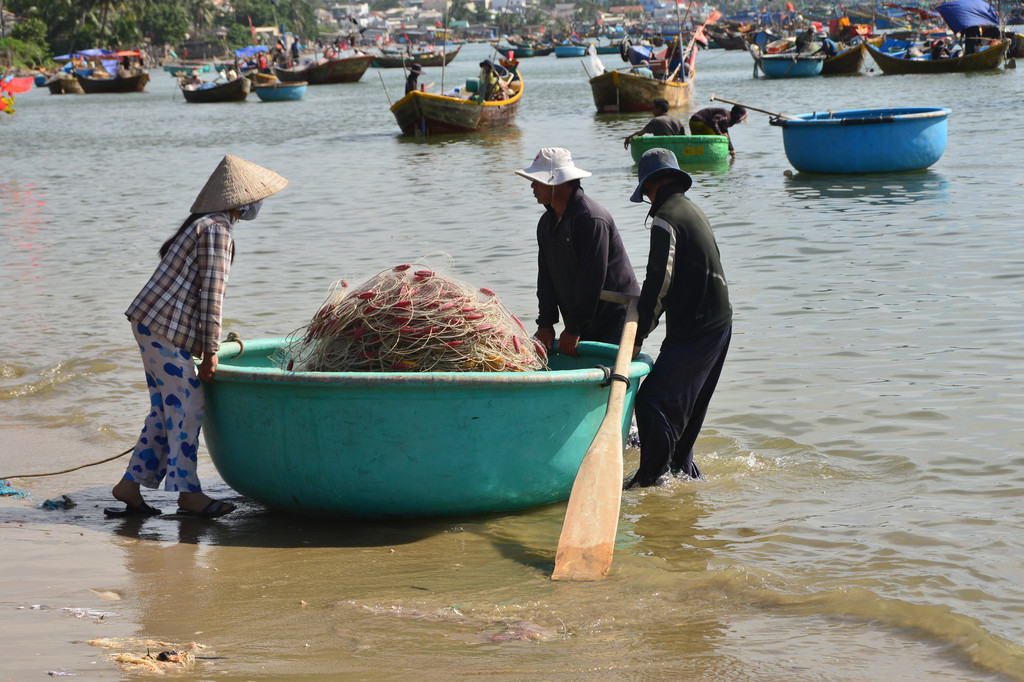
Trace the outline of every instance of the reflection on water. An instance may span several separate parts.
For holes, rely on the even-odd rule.
[[[819,199],[839,200],[820,208],[825,212],[843,212],[855,209],[855,205],[845,200],[850,200],[859,204],[865,203],[878,206],[897,205],[907,205],[916,203],[941,204],[950,202],[949,181],[942,173],[929,169],[902,173],[886,173],[859,175],[822,175],[799,173],[786,177],[784,185],[790,196],[801,201],[811,201]]]

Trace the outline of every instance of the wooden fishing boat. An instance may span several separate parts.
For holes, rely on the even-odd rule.
[[[197,86],[181,85],[181,90],[186,101],[192,103],[211,103],[244,101],[251,90],[252,81],[242,75],[232,80],[221,83],[210,82]]]
[[[302,81],[297,82],[287,83],[278,82],[258,84],[254,84],[252,89],[260,100],[265,102],[294,101],[300,100],[305,95],[307,87],[307,83]]]
[[[536,57],[545,56],[552,54],[555,50],[555,46],[552,44],[545,45],[537,45],[532,48],[532,56]]]
[[[457,94],[434,94],[421,91],[412,91],[391,106],[391,110],[404,135],[475,132],[486,129],[509,126],[514,124],[524,88],[521,77],[508,82],[511,95],[507,100],[479,101],[474,97],[475,89],[471,87],[460,88]],[[477,80],[471,78],[467,86]]]
[[[328,59],[322,59],[316,62],[306,61],[299,65],[292,67],[276,67],[275,72],[279,80],[283,82],[293,82],[304,81],[311,85],[315,85],[354,82],[359,81],[375,57],[368,54],[359,54],[354,56]]]
[[[822,73],[825,59],[825,55],[792,53],[756,54],[752,51],[757,64],[765,76],[769,78],[795,78],[816,76]]]
[[[746,50],[748,44],[743,34],[737,31],[716,28],[709,25],[705,29],[709,38],[715,42],[719,47],[725,50]]]
[[[868,109],[802,114],[795,117],[772,117],[769,124],[782,128],[786,155],[792,165],[802,172],[838,174],[892,172],[924,169],[935,163],[945,151],[947,136],[947,119],[951,109],[931,107]]]
[[[78,80],[73,76],[59,72],[46,81],[45,85],[51,94],[86,94]]]
[[[435,67],[449,64],[457,55],[463,45],[459,45],[453,50],[446,52],[439,51],[433,52],[420,52],[411,54],[401,53],[384,53],[373,57],[372,66],[378,68],[398,68],[407,67],[414,63],[418,63],[424,67]]]
[[[682,168],[709,168],[728,165],[730,159],[728,138],[720,135],[667,135],[643,135],[630,139],[630,153],[635,163],[643,153],[654,148],[662,148],[670,150],[675,154],[677,161]]]
[[[866,54],[866,49],[863,43],[843,49],[837,54],[824,60],[821,71],[822,75],[834,75],[859,73],[862,69]]]
[[[518,59],[532,57],[536,55],[536,49],[533,44],[523,43],[492,43],[492,45],[499,54],[506,56],[511,51],[514,57]],[[555,49],[553,45],[550,50],[543,54],[548,54]]]
[[[1003,64],[1010,41],[1003,40],[979,52],[962,57],[935,59],[908,59],[890,55],[870,45],[867,46],[868,51],[883,73],[887,75],[932,74],[976,71],[997,69]]]
[[[100,94],[121,93],[142,92],[149,80],[149,72],[145,72],[125,77],[118,77],[98,78],[94,76],[87,76],[76,71],[75,75],[85,94]]]
[[[604,417],[609,395],[604,372],[596,365],[614,365],[617,346],[580,342],[578,359],[555,353],[550,358],[551,371],[521,372],[327,373],[282,371],[269,359],[286,341],[270,339],[224,344],[218,354],[217,381],[205,385],[204,441],[214,465],[229,487],[275,510],[324,517],[418,517],[515,511],[568,499],[578,469]],[[650,372],[651,358],[642,354],[631,362],[621,430],[625,439],[639,381]]]
[[[693,97],[692,81],[685,82],[654,79],[632,73],[627,68],[608,72],[591,78],[590,83],[595,104],[599,113],[616,112],[650,112],[655,98],[663,98],[668,101],[670,109],[681,108],[690,104]]]

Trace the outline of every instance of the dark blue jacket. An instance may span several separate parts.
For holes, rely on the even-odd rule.
[[[599,300],[602,289],[635,295],[639,293],[639,285],[612,217],[609,212],[578,188],[571,197],[561,219],[556,222],[554,211],[549,207],[538,222],[539,269],[537,291],[539,306],[538,327],[553,327],[562,315],[566,331],[587,340],[619,343],[625,316],[625,306]]]

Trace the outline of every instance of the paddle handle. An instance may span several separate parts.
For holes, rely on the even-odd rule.
[[[796,117],[769,111],[748,105],[732,101],[718,97],[713,93],[710,97],[710,101],[719,101],[724,103],[743,107],[746,109],[755,111],[779,118],[790,120],[803,120]]]
[[[602,291],[601,299],[629,303],[618,350],[606,411],[600,427],[577,472],[568,503],[556,554],[552,580],[590,581],[602,579],[607,573],[612,562],[621,501],[622,475],[622,422],[629,371],[637,328],[637,297]]]

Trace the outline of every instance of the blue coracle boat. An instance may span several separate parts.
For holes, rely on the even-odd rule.
[[[307,83],[303,81],[296,82],[275,82],[267,84],[254,84],[252,88],[261,101],[271,102],[282,101],[293,101],[302,99],[306,92],[307,88]]]
[[[791,53],[763,54],[757,58],[757,62],[765,76],[769,78],[792,78],[818,76],[822,73],[825,57],[821,55],[810,56]]]
[[[418,517],[512,511],[568,499],[578,469],[602,421],[609,396],[602,365],[613,367],[617,346],[582,342],[578,359],[554,353],[548,361],[553,371],[436,373],[287,372],[278,368],[269,358],[287,341],[271,339],[246,342],[240,356],[238,343],[225,343],[220,352],[216,381],[206,385],[205,443],[219,474],[233,489],[271,508],[287,512],[330,517]],[[631,364],[622,427],[625,440],[639,380],[650,372],[653,360],[642,353]]]
[[[924,169],[935,163],[944,153],[947,141],[947,119],[951,109],[932,107],[908,107],[851,110],[803,114],[791,118],[776,117],[769,119],[772,125],[782,127],[785,152],[791,164],[801,172],[834,174],[892,172]]]
[[[554,47],[555,56],[561,58],[570,57],[583,57],[586,53],[587,47],[584,45],[580,45],[572,43],[566,43],[562,44],[556,44]]]

